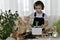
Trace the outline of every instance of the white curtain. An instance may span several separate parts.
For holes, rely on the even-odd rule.
[[[50,0],[50,9],[51,7],[50,12],[49,23],[50,25],[54,24],[52,23],[55,22],[60,19],[60,7],[59,3],[60,5],[60,0]]]
[[[33,0],[18,0],[18,10],[20,14],[20,15],[25,16],[26,16],[32,13],[33,11]]]
[[[18,10],[20,15],[25,16],[29,15],[30,14],[34,12],[33,9],[34,11],[33,7],[33,3],[37,1],[38,0],[0,0],[0,9],[4,10],[8,10],[11,9],[12,11],[12,12],[16,10]],[[44,4],[45,5],[45,9],[43,10],[45,13],[49,13],[46,15],[50,15],[50,1],[45,0],[41,0]],[[48,11],[47,12],[47,10],[48,10]],[[26,15],[26,14],[27,14],[28,15]]]
[[[18,10],[18,6],[17,2],[18,4],[17,0],[0,0],[0,10],[1,8],[4,12],[4,10],[8,10],[11,9],[13,11]]]

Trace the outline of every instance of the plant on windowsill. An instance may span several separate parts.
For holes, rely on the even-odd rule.
[[[1,9],[0,18],[0,38],[4,40],[5,39],[10,36],[10,34],[14,32],[13,27],[16,26],[15,22],[13,21],[17,20],[18,15],[19,16],[17,11],[15,11],[14,15],[11,11],[10,9],[7,13],[7,11],[3,12]]]

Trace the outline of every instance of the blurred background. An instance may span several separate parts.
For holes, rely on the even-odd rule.
[[[17,10],[18,11],[20,16],[23,17],[23,16],[27,16],[34,12],[33,5],[35,1],[38,1],[36,0],[0,0],[0,11],[2,8],[3,11],[11,9],[12,11],[13,12]],[[49,25],[50,25],[54,22],[58,20],[60,16],[60,7],[59,3],[60,5],[60,0],[41,0],[44,4],[45,5],[45,9],[42,11],[47,14],[49,19],[48,22],[49,20]]]

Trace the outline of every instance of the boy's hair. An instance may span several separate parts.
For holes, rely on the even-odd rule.
[[[44,7],[44,5],[42,1],[38,1],[34,3],[34,8],[35,10],[35,6],[41,5],[43,11]]]

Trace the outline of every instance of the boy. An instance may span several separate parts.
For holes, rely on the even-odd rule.
[[[36,22],[38,22],[38,26],[45,26],[43,27],[47,26],[48,24],[48,18],[46,14],[41,11],[44,10],[44,6],[43,2],[39,1],[38,1],[34,3],[34,8],[36,12],[30,15],[29,18],[31,19],[31,23],[33,18],[33,25],[36,26]],[[35,38],[35,36],[33,36],[30,32],[30,34],[25,37],[27,38]],[[42,30],[44,34],[45,31],[44,32],[45,29],[43,28]],[[31,28],[30,27],[30,29],[31,29]]]
[[[38,26],[47,26],[48,24],[48,18],[46,14],[41,11],[44,10],[44,6],[43,2],[39,1],[38,1],[34,3],[34,9],[36,12],[35,13],[30,15],[30,19],[35,19],[33,21],[33,25],[36,26],[36,22],[38,21]]]

